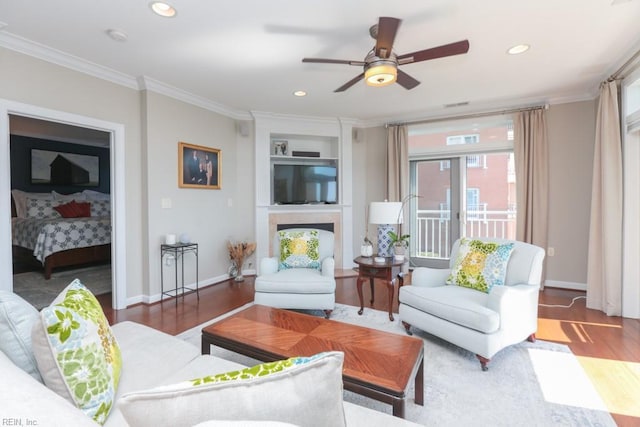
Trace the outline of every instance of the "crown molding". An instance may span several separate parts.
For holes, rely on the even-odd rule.
[[[322,124],[331,124],[335,125],[341,123],[345,124],[348,123],[355,123],[359,121],[357,119],[337,117],[308,116],[300,115],[296,115],[258,111],[251,111],[251,116],[253,119],[272,120],[281,120],[303,122],[307,123],[312,122]]]
[[[191,93],[146,76],[142,76],[137,79],[139,90],[146,90],[161,94],[205,109],[234,119],[239,120],[252,120],[252,116],[249,112],[230,108],[206,98]]]
[[[145,76],[137,78],[52,48],[15,35],[4,31],[0,31],[0,46],[23,54],[73,70],[135,90],[148,90],[174,98],[238,120],[251,120],[253,116],[248,112],[231,109],[220,104],[199,96],[190,93]]]
[[[597,87],[593,90],[585,93],[553,97],[541,97],[513,100],[503,99],[480,103],[470,102],[468,105],[443,109],[426,110],[408,115],[357,121],[358,127],[368,128],[384,126],[390,123],[409,123],[424,120],[445,120],[454,118],[461,115],[472,114],[481,114],[494,111],[498,114],[503,111],[525,108],[535,105],[558,105],[576,102],[591,101],[597,98],[598,94]]]
[[[0,46],[33,57],[67,68],[77,71],[123,86],[133,89],[137,89],[137,83],[134,77],[69,54],[15,35],[7,32],[0,32]]]

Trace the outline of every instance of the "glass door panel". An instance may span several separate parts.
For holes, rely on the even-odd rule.
[[[451,243],[459,236],[459,216],[460,208],[457,193],[459,185],[459,161],[455,157],[450,159],[426,160],[411,162],[412,173],[415,177],[413,183],[412,194],[416,194],[418,198],[412,200],[412,220],[411,237],[412,259],[413,264],[418,266],[441,267],[448,266]]]
[[[470,156],[466,156],[466,167],[463,175],[467,194],[463,211],[462,235],[470,238],[481,237],[486,237],[508,239],[515,239],[516,225],[516,189],[513,153],[496,153]]]

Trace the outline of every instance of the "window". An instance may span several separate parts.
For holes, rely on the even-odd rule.
[[[448,145],[471,144],[475,144],[479,142],[479,134],[474,134],[472,135],[461,135],[447,136],[446,144]]]
[[[497,116],[482,119],[432,123],[409,127],[409,151],[411,178],[411,193],[421,196],[412,203],[412,213],[410,225],[412,262],[416,265],[439,267],[446,266],[451,245],[459,236],[515,238],[515,180],[513,156],[513,129],[511,117]]]

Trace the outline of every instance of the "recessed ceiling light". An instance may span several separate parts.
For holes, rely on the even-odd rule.
[[[149,4],[153,12],[163,17],[174,17],[177,13],[176,9],[169,4],[164,2],[155,1]]]
[[[112,39],[117,41],[122,42],[126,41],[128,38],[127,34],[122,30],[118,29],[108,29],[107,31],[106,29],[106,34]]]
[[[294,95],[298,97],[303,97],[307,95],[307,92],[306,92],[302,90],[298,90],[298,91],[293,92]]]
[[[526,44],[519,44],[514,46],[513,46],[507,50],[507,53],[511,55],[515,55],[523,53],[530,49],[530,45]]]

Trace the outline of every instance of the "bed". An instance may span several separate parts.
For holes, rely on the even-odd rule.
[[[49,279],[54,268],[90,263],[107,262],[111,260],[111,226],[110,203],[106,196],[97,196],[103,200],[89,199],[87,195],[80,196],[79,193],[69,196],[54,193],[49,197],[42,193],[24,193],[18,196],[12,190],[12,240],[14,255],[20,257],[25,256],[33,258],[43,266],[45,279]],[[77,202],[82,205],[89,205],[91,216],[63,216],[58,212],[61,208]]]

